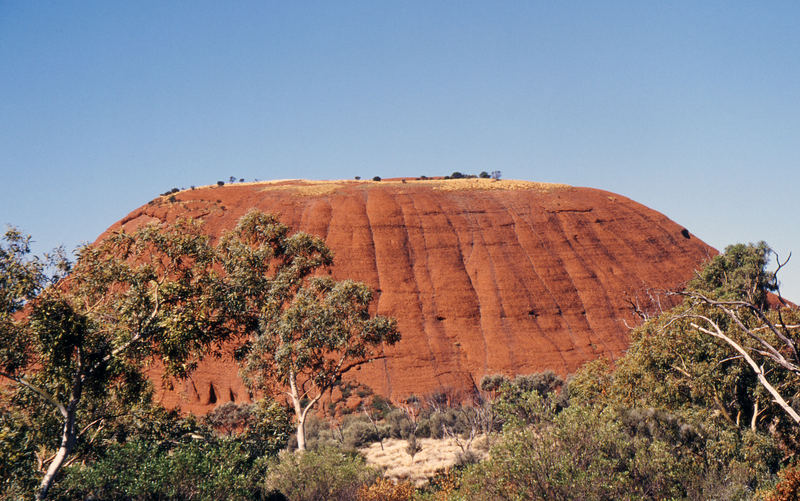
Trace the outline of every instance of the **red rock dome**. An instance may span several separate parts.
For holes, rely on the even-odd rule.
[[[151,220],[171,221],[182,215],[202,219],[209,234],[217,235],[231,228],[251,207],[274,213],[293,229],[321,236],[335,253],[333,277],[361,280],[376,290],[376,312],[397,318],[403,338],[399,344],[386,350],[387,358],[352,372],[352,376],[381,394],[395,398],[447,388],[469,388],[484,375],[526,373],[549,369],[565,375],[600,355],[614,359],[628,347],[627,323],[635,322],[626,299],[646,296],[646,290],[678,288],[716,251],[661,214],[620,195],[594,189],[520,181],[476,179],[440,180],[408,180],[378,181],[282,181],[202,187],[159,198],[138,209],[109,229],[132,228]],[[247,400],[247,392],[231,359],[205,360],[190,380],[159,396],[166,405],[179,405],[185,410],[204,412],[220,402]]]

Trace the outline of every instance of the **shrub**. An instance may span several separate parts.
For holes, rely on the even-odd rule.
[[[375,181],[381,181],[381,177],[379,176],[374,176],[372,180]]]
[[[380,395],[373,395],[370,405],[372,409],[379,413],[381,418],[384,418],[393,408],[393,407],[390,401],[384,397]]]
[[[72,466],[64,470],[64,479],[54,487],[53,497],[57,499],[90,499],[103,500],[126,499],[181,499],[185,500],[206,499],[252,499],[253,492],[257,489],[255,482],[263,474],[254,467],[253,459],[234,441],[192,442],[171,447],[165,443],[156,443],[145,440],[136,439],[107,449],[101,458],[87,466]]]
[[[223,181],[217,181],[217,185],[220,186],[222,186],[226,183]]]
[[[344,447],[354,449],[370,443],[378,441],[386,437],[380,435],[380,429],[378,429],[369,421],[367,417],[362,414],[355,416],[348,416],[342,424],[342,435]]]
[[[753,495],[753,488],[764,484],[770,477],[769,466],[776,458],[774,447],[762,437],[750,432],[740,437],[737,431],[706,427],[698,434],[699,426],[683,417],[655,410],[625,410],[621,413],[611,407],[601,408],[576,405],[548,418],[546,413],[540,413],[542,419],[531,425],[511,424],[504,429],[503,439],[491,450],[491,459],[467,469],[462,483],[462,494],[468,498],[501,499],[710,499],[743,499]]]
[[[320,449],[298,453],[286,451],[280,454],[279,459],[270,464],[266,478],[265,485],[267,491],[278,491],[293,501],[311,501],[333,499],[344,501],[357,500],[359,491],[365,486],[372,484],[378,476],[377,472],[366,465],[365,461],[360,455],[347,453],[335,448],[326,447]]]
[[[374,483],[368,486],[364,486],[359,490],[357,495],[359,501],[408,501],[412,500],[415,494],[416,490],[413,484],[409,482],[404,482],[394,483],[392,480],[384,478],[378,478]]]
[[[485,171],[481,171],[483,172],[480,172],[479,177],[484,179],[489,178],[491,177],[489,173]]]
[[[385,415],[385,420],[389,427],[391,438],[404,438],[414,431],[414,424],[408,416],[406,412],[401,409],[393,409]]]
[[[408,437],[407,442],[407,446],[405,450],[410,457],[412,462],[417,453],[421,451],[422,449],[421,445],[418,442],[415,434],[411,433]]]
[[[493,375],[487,375],[482,378],[480,382],[480,390],[487,392],[494,392],[499,391],[503,384],[509,384],[510,380],[506,376],[499,374],[495,374]]]
[[[0,499],[23,499],[23,493],[33,492],[40,479],[34,467],[35,463],[36,447],[35,440],[32,440],[29,426],[34,423],[26,422],[26,417],[20,413],[0,408]]]
[[[341,433],[335,433],[331,427],[331,423],[311,413],[306,421],[305,427],[306,445],[309,450],[331,447],[337,447],[341,445],[343,441]],[[297,448],[297,442],[296,435],[292,435],[288,443],[288,449],[293,450]]]
[[[540,373],[536,373],[528,375],[517,375],[514,379],[512,384],[524,392],[536,391],[542,396],[546,396],[562,387],[565,381],[553,372],[548,370]]]
[[[800,499],[800,467],[795,466],[784,469],[780,474],[780,480],[771,492],[766,493],[763,497],[764,501],[795,501]]]

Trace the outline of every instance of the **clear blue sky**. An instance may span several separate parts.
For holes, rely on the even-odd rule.
[[[666,214],[718,249],[735,242],[765,240],[783,255],[796,253],[782,279],[785,296],[800,301],[800,230],[798,223],[800,168],[800,2],[682,2],[422,1],[304,2],[96,1],[61,2],[0,0],[0,167],[3,176],[0,219],[34,235],[39,250],[93,240],[106,227],[165,190],[228,179],[393,177],[501,170],[504,177],[595,187],[621,193]]]

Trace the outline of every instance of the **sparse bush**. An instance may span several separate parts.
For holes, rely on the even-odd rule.
[[[378,472],[367,466],[364,459],[359,455],[344,452],[336,448],[329,447],[297,453],[286,451],[280,454],[278,460],[270,463],[265,483],[266,491],[279,491],[292,501],[340,500],[342,501],[357,500],[359,491],[371,484],[379,477]]]
[[[348,416],[342,424],[342,431],[343,443],[346,448],[354,449],[382,439],[386,437],[380,435],[380,429],[377,429],[368,419],[366,415],[361,414],[353,416]]]
[[[422,450],[421,446],[418,442],[415,434],[411,433],[408,437],[407,442],[407,446],[405,450],[411,458],[411,462],[413,463],[414,458],[416,454]]]
[[[462,452],[457,452],[456,457],[455,467],[459,468],[463,468],[467,466],[479,463],[482,460],[481,455],[471,449],[468,449]]]
[[[543,372],[526,375],[519,375],[514,378],[513,384],[523,392],[536,391],[542,396],[546,396],[551,393],[561,388],[564,384],[564,380],[552,371],[548,370]]]
[[[385,415],[385,420],[389,427],[390,433],[392,438],[403,438],[408,436],[414,429],[414,424],[409,417],[406,412],[401,409],[393,409]]]
[[[389,400],[384,397],[380,395],[373,395],[370,405],[372,409],[379,413],[380,417],[383,418],[393,409],[393,406]]]
[[[487,392],[495,392],[499,391],[503,384],[509,384],[510,382],[509,378],[503,375],[499,374],[492,375],[487,375],[482,378],[480,382],[480,390]]]

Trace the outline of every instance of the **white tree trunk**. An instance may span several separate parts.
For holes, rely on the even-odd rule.
[[[302,451],[306,451],[305,430],[305,417],[302,413],[298,418],[297,431],[297,436],[298,450]]]
[[[48,492],[60,469],[63,465],[67,457],[71,452],[76,439],[75,430],[76,405],[70,405],[65,410],[65,421],[62,433],[62,437],[60,446],[43,479],[36,497],[37,500],[45,499]]]
[[[699,316],[697,318],[702,318],[713,327],[716,332],[706,329],[694,323],[690,324],[700,331],[723,340],[741,354],[745,360],[755,372],[759,381],[762,385],[772,396],[775,401],[796,423],[800,424],[800,416],[767,380],[762,369],[752,358],[743,347],[724,334],[717,324],[705,317]]]

